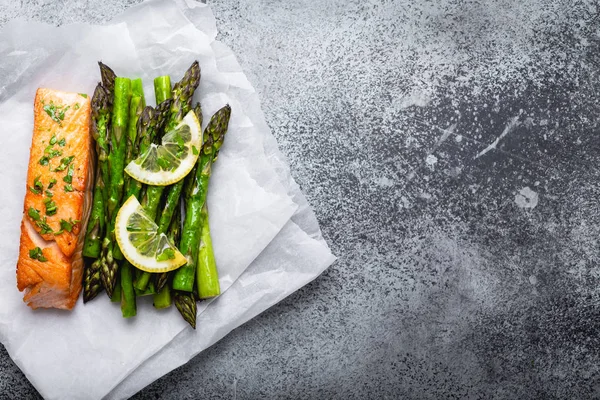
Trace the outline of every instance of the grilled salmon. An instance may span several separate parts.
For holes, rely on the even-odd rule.
[[[51,308],[72,309],[76,303],[82,288],[83,262],[82,252],[87,218],[90,211],[94,156],[90,131],[90,101],[86,95],[39,88],[34,99],[34,126],[27,177],[27,189],[24,202],[24,213],[21,225],[20,249],[17,265],[17,288],[25,292],[24,301],[32,308]]]

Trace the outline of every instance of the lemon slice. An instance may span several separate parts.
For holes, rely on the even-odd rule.
[[[202,144],[202,137],[200,124],[194,112],[190,111],[184,118],[173,130],[168,132],[163,136],[161,145],[152,144],[148,149],[136,159],[130,162],[125,169],[126,173],[135,179],[148,185],[163,186],[172,184],[182,179],[191,171],[197,160]]]
[[[123,205],[118,212],[115,225],[115,234],[117,242],[123,254],[130,263],[139,269],[149,272],[167,272],[178,268],[187,263],[187,260],[176,247],[171,244],[164,233],[158,234],[158,225],[147,216],[137,199],[132,195]]]

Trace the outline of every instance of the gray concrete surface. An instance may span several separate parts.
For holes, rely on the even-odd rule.
[[[598,126],[600,82],[600,10],[596,0],[421,0],[325,1],[225,0],[213,3],[222,41],[232,47],[259,93],[267,119],[291,164],[292,172],[313,205],[325,236],[340,260],[314,282],[239,329],[196,358],[138,393],[134,399],[350,399],[411,398],[586,399],[600,397],[600,246],[600,130]],[[19,16],[59,24],[79,21],[102,22],[136,1],[25,1],[0,3],[0,24]],[[0,398],[35,398],[37,394],[1,348],[0,353]]]

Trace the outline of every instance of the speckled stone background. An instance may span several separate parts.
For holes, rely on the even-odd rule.
[[[212,4],[222,41],[231,46],[260,95],[267,120],[291,164],[293,174],[314,207],[324,233],[339,261],[311,284],[237,330],[195,359],[144,389],[134,399],[352,399],[397,398],[600,399],[600,127],[600,8],[596,0],[322,0],[223,0]],[[17,16],[56,24],[106,21],[137,1],[0,0],[0,25]],[[39,396],[0,346],[0,399],[29,398]]]

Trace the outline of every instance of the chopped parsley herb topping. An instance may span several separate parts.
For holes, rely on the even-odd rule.
[[[45,192],[46,196],[51,197],[53,197],[53,193],[49,190],[46,190]]]
[[[39,176],[34,179],[34,183],[33,187],[30,187],[29,189],[32,193],[36,194],[40,194],[43,190],[43,185],[39,179],[40,179],[40,176]]]
[[[57,172],[65,170],[73,160],[76,157],[72,156],[68,156],[61,159],[60,165],[53,170],[56,172]]]
[[[41,217],[40,218],[39,210],[35,209],[32,207],[31,206],[28,210],[28,215],[35,221],[40,221]]]
[[[41,234],[45,234],[54,233],[50,226],[48,225],[46,221],[46,217],[44,217],[42,221],[36,221],[36,225],[41,228],[40,232]]]
[[[52,178],[49,182],[48,189],[51,189],[57,182],[57,180],[53,178],[53,180]]]
[[[64,191],[67,192],[73,192],[74,190],[72,186],[72,184],[68,184],[64,186]]]
[[[66,145],[66,141],[65,138],[63,138],[58,141],[59,146],[64,147]]]
[[[60,220],[61,231],[65,231],[72,232],[73,226],[80,222],[79,220],[73,220],[70,218],[69,217],[69,221],[67,221],[63,219]]]
[[[43,108],[46,113],[50,116],[52,120],[56,122],[60,125],[64,119],[66,111],[71,107],[66,105],[60,106],[56,105],[52,100],[49,104],[45,104]]]
[[[68,168],[67,175],[63,177],[63,181],[70,184],[72,183],[72,181],[74,170],[74,164],[70,164]]]
[[[47,166],[49,163],[49,157],[45,156],[44,155],[41,159],[40,157],[39,164],[43,166]]]
[[[88,96],[87,94],[83,93],[79,93],[79,95],[85,98],[89,97]]]
[[[51,216],[56,214],[58,209],[55,202],[50,198],[46,198],[45,200],[44,198],[44,202],[46,210],[46,215]]]
[[[74,109],[77,110],[80,108],[80,104],[78,103],[77,102],[74,106]]]
[[[53,145],[57,143],[57,139],[55,134],[53,134],[49,142],[50,145]]]
[[[35,209],[31,206],[28,210],[28,215],[34,220],[36,225],[41,229],[40,233],[43,234],[53,233],[53,231],[46,221],[46,217],[45,216],[42,220],[39,213],[39,210]]]
[[[36,247],[33,249],[29,250],[29,258],[37,260],[41,262],[46,262],[47,260],[44,256],[42,251],[41,248],[37,247]]]
[[[49,145],[45,148],[44,153],[50,158],[58,157],[62,155],[62,151],[53,149],[53,145]]]

